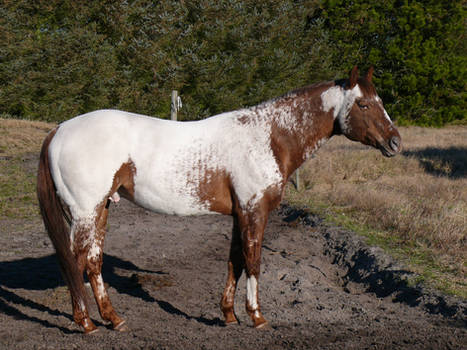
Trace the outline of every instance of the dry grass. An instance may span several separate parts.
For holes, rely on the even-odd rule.
[[[11,119],[4,119],[0,118],[0,158],[19,156],[29,152],[38,152],[47,132],[52,129],[55,125],[53,124],[42,122]]]
[[[417,271],[426,275],[447,274],[442,282],[435,282],[439,287],[467,297],[467,127],[460,126],[441,129],[412,128],[400,128],[405,150],[402,155],[389,159],[383,157],[380,152],[349,141],[342,137],[333,138],[317,153],[316,157],[302,166],[301,175],[305,189],[299,192],[289,188],[288,196],[293,203],[318,208],[335,221],[360,228],[374,242],[395,248],[409,257]]]
[[[0,220],[26,218],[32,215],[37,215],[38,210],[35,192],[35,176],[36,164],[41,145],[44,138],[48,131],[55,126],[52,124],[0,118]]]

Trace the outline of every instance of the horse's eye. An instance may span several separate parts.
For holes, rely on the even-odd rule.
[[[360,108],[365,110],[369,108],[370,107],[366,104],[360,101],[357,102],[357,103]]]

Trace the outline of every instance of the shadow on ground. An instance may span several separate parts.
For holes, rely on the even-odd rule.
[[[365,292],[374,294],[379,298],[391,298],[393,302],[405,304],[411,307],[421,307],[430,314],[439,314],[447,318],[455,319],[454,323],[467,327],[467,304],[463,302],[451,301],[447,303],[448,297],[425,289],[423,286],[413,286],[408,283],[407,277],[413,275],[413,273],[400,267],[391,259],[383,253],[375,250],[362,243],[360,239],[355,239],[356,235],[335,227],[323,225],[322,229],[325,240],[325,255],[330,256],[333,264],[339,265],[345,269],[346,273],[342,278],[344,285],[344,290],[346,290],[345,284],[350,282],[357,283],[364,287]],[[288,223],[298,221],[308,226],[317,226],[322,225],[322,219],[308,211],[287,206],[282,206],[281,211],[285,216],[284,221]]]
[[[463,178],[467,177],[467,147],[457,147],[441,148],[427,147],[427,148],[416,150],[403,151],[402,154],[408,157],[413,157],[417,159],[423,167],[426,172],[438,176],[442,176],[455,179],[458,178]]]
[[[344,277],[346,280],[365,285],[367,292],[373,293],[380,298],[391,297],[394,302],[403,303],[412,307],[422,306],[425,310],[431,314],[439,314],[445,317],[453,318],[457,315],[464,319],[463,325],[467,326],[467,309],[462,309],[462,305],[448,304],[444,296],[427,293],[421,286],[413,286],[409,285],[405,277],[413,273],[403,269],[391,268],[387,266],[381,267],[377,260],[379,260],[366,248],[355,251],[350,259],[351,263],[348,266],[348,272]]]
[[[26,314],[13,305],[17,305],[38,311],[45,312],[55,316],[64,316],[72,321],[72,316],[56,309],[52,309],[35,301],[27,299],[17,294],[12,290],[16,289],[35,290],[44,290],[57,288],[65,285],[60,273],[56,256],[54,255],[48,255],[38,258],[26,258],[18,260],[0,262],[0,312],[12,316],[17,319],[21,319],[39,323],[48,328],[58,328],[65,333],[71,333],[80,332],[67,329],[52,324],[48,321],[32,316]],[[148,302],[155,302],[156,300],[142,288],[142,286],[135,277],[137,273],[141,273],[161,275],[167,274],[161,271],[153,271],[142,269],[130,262],[111,255],[104,254],[103,275],[104,281],[114,288],[120,293],[124,293],[141,299]],[[128,276],[119,274],[116,270],[126,270],[134,273]],[[168,310],[165,304],[160,307],[168,312],[173,312],[173,310]]]

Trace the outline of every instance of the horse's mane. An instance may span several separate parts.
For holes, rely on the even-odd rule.
[[[247,109],[251,109],[266,106],[274,103],[284,99],[293,98],[300,95],[305,94],[310,91],[322,86],[328,86],[330,87],[334,85],[338,85],[337,82],[339,81],[328,81],[324,82],[318,82],[298,88],[294,89],[279,96],[272,98],[257,105],[247,107]],[[345,78],[341,81],[345,82]]]

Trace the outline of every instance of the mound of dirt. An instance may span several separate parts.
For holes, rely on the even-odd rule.
[[[262,271],[259,283],[261,304],[264,316],[270,321],[266,330],[254,330],[245,309],[245,279],[240,280],[236,301],[236,311],[240,325],[225,327],[221,319],[219,304],[227,274],[227,260],[231,234],[232,218],[222,216],[178,217],[151,213],[124,201],[111,207],[104,259],[104,276],[114,308],[127,322],[130,331],[122,333],[114,331],[103,324],[93,303],[91,316],[99,328],[98,334],[86,336],[72,323],[71,306],[67,290],[62,281],[52,247],[37,217],[26,224],[13,221],[1,225],[0,234],[0,348],[28,349],[87,348],[112,349],[403,349],[463,349],[467,343],[467,309],[465,301],[452,299],[417,287],[411,287],[406,283],[407,271],[376,248],[366,246],[361,239],[350,232],[323,224],[319,218],[304,211],[283,206],[271,215],[263,244]]]

